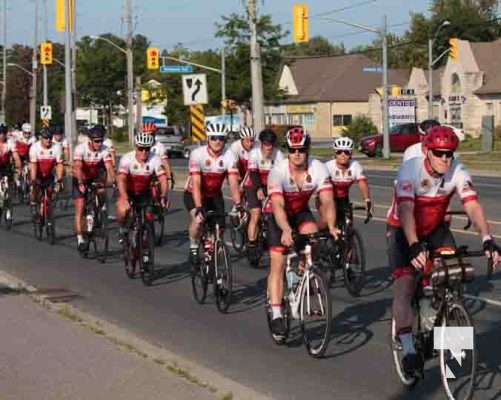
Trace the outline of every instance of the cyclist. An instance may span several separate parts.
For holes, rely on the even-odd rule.
[[[418,126],[418,130],[420,134],[420,142],[414,144],[408,147],[405,151],[403,155],[403,162],[415,157],[424,157],[426,153],[426,149],[424,144],[426,135],[428,134],[431,129],[437,126],[441,126],[439,122],[433,119],[428,119],[421,122]]]
[[[152,192],[151,187],[153,175],[157,177],[160,185],[160,202],[162,207],[166,207],[168,203],[168,185],[165,171],[162,166],[160,158],[152,154],[151,150],[154,144],[154,139],[152,135],[148,133],[139,133],[135,138],[135,149],[132,151],[123,155],[120,160],[117,182],[119,194],[116,205],[116,210],[117,218],[120,228],[119,234],[121,243],[126,233],[125,225],[130,208],[130,199],[134,202],[141,203],[152,201]],[[147,213],[148,224],[154,220],[151,208]]]
[[[233,142],[230,147],[231,151],[233,152],[238,162],[239,181],[241,181],[245,178],[247,171],[249,155],[250,152],[255,146],[256,133],[254,131],[252,127],[242,127],[239,133],[240,140]]]
[[[40,133],[41,139],[32,145],[29,152],[30,166],[30,179],[32,184],[31,197],[31,211],[33,216],[36,216],[36,205],[40,190],[40,187],[48,187],[49,196],[51,196],[53,191],[58,193],[62,186],[63,172],[63,164],[61,148],[52,143],[52,134],[48,129],[43,129]]]
[[[309,158],[310,136],[302,127],[294,127],[286,133],[286,143],[288,151],[288,158],[276,164],[272,169],[268,177],[268,193],[270,197],[273,214],[268,221],[268,241],[270,257],[270,270],[268,276],[268,293],[272,315],[271,330],[274,336],[278,339],[284,338],[286,330],[281,308],[283,293],[283,283],[284,269],[283,254],[287,247],[293,245],[292,230],[302,233],[313,233],[317,231],[317,225],[313,214],[308,205],[310,197],[317,191],[320,199],[322,215],[332,236],[337,238],[335,205],[333,199],[333,190],[327,169],[323,163],[315,159]]]
[[[8,130],[6,124],[0,124],[0,179],[7,175],[10,186],[13,180],[13,163],[17,173],[19,173],[21,166],[21,162],[18,153],[17,153],[15,141],[9,139],[7,135],[8,135]],[[5,217],[8,221],[12,218],[9,207],[7,207],[7,212]]]
[[[22,162],[29,162],[29,152],[32,145],[36,142],[36,138],[32,134],[31,129],[31,125],[28,123],[23,123],[21,132],[16,138],[16,145],[17,151],[20,157]]]
[[[82,219],[83,215],[86,187],[93,182],[98,181],[102,183],[102,188],[98,189],[99,203],[104,206],[106,202],[106,181],[115,183],[115,175],[109,151],[103,144],[104,136],[103,130],[96,126],[89,130],[88,134],[89,140],[76,146],[74,151],[73,160],[73,195],[75,207],[75,217],[74,224],[77,237],[77,246],[79,252],[87,251],[89,245],[86,241],[83,235]],[[107,178],[103,178],[103,170],[106,170]]]
[[[368,183],[361,164],[355,160],[352,160],[353,140],[347,137],[338,137],[333,141],[334,158],[326,163],[327,170],[328,170],[333,187],[334,193],[334,199],[336,207],[336,218],[339,224],[345,222],[345,210],[350,204],[349,194],[350,188],[353,183],[357,182],[361,193],[365,203],[368,218],[372,218],[372,202],[370,196]],[[321,223],[320,226],[325,225]]]
[[[109,137],[105,137],[107,131],[105,126],[101,124],[97,124],[90,126],[87,130],[87,141],[90,140],[89,135],[88,137],[90,131],[94,128],[101,130],[104,134],[103,144],[107,149],[110,155],[112,160],[112,164],[115,169],[116,165],[116,150],[114,147],[113,142]]]
[[[495,244],[489,232],[489,227],[473,186],[471,178],[465,167],[454,159],[454,153],[460,141],[449,127],[436,126],[429,131],[425,138],[426,153],[425,157],[416,157],[404,163],[398,171],[394,200],[387,217],[387,234],[388,256],[393,278],[393,302],[392,309],[398,336],[403,346],[403,358],[402,363],[404,371],[409,377],[422,370],[423,361],[416,353],[412,336],[412,324],[413,316],[411,301],[416,285],[415,269],[421,270],[425,267],[428,251],[432,251],[441,246],[455,246],[448,224],[444,220],[444,215],[449,205],[452,195],[457,191],[468,216],[477,228],[482,239],[486,256],[491,258],[495,267],[500,263],[501,249]]]
[[[260,146],[253,149],[249,152],[248,167],[248,176],[243,185],[250,213],[250,220],[248,226],[248,243],[247,245],[248,257],[250,261],[254,260],[256,256],[255,252],[256,248],[257,228],[261,214],[262,202],[267,195],[267,188],[268,174],[273,166],[284,160],[284,154],[276,147],[277,135],[272,131],[267,129],[260,132],[259,136]]]
[[[63,127],[59,125],[56,125],[50,128],[52,132],[53,136],[53,143],[56,145],[61,147],[62,152],[64,159],[65,164],[69,163],[70,157],[70,150],[69,146],[70,146],[68,139],[64,137],[64,131]]]
[[[165,147],[163,143],[162,143],[156,139],[156,134],[157,128],[155,124],[150,122],[151,123],[146,123],[142,124],[141,131],[143,133],[147,133],[152,135],[155,141],[155,143],[151,150],[151,153],[160,157],[162,164],[167,176],[167,180],[172,180],[171,169],[169,162],[169,158]]]
[[[212,211],[223,214],[225,210],[224,201],[221,189],[225,178],[228,177],[230,193],[240,218],[244,218],[246,212],[244,207],[241,203],[241,197],[238,182],[238,173],[237,160],[232,151],[224,149],[228,130],[224,124],[216,123],[206,125],[207,145],[198,147],[191,152],[189,162],[189,177],[185,186],[184,199],[185,206],[190,215],[189,235],[190,241],[189,261],[194,269],[198,261],[197,251],[204,217],[207,211]],[[220,218],[218,222],[221,227],[225,227],[225,218]]]

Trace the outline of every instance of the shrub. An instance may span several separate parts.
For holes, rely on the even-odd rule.
[[[365,136],[378,133],[376,126],[372,122],[368,116],[359,114],[354,117],[349,125],[346,126],[343,131],[343,136],[351,137],[356,143],[361,137]]]
[[[114,127],[113,132],[109,132],[109,137],[114,141],[119,142],[123,142],[128,140],[128,131],[127,127],[123,127],[121,128],[115,128]]]

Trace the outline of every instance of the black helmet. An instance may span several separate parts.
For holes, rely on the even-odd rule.
[[[106,131],[103,125],[93,125],[88,131],[88,137],[92,139],[103,139],[105,135],[105,131]]]
[[[55,125],[50,128],[50,129],[53,135],[60,134],[60,135],[64,135],[64,130],[62,126],[58,125]]]
[[[7,134],[8,132],[8,128],[6,124],[2,123],[0,125],[0,134]]]
[[[423,135],[427,135],[432,128],[441,125],[437,120],[433,119],[429,119],[422,121],[418,126],[418,128],[419,132]]]
[[[277,135],[273,131],[269,129],[264,129],[266,130],[261,131],[259,135],[259,141],[261,142],[265,142],[273,144],[275,144],[277,140]]]
[[[50,138],[52,139],[53,134],[50,130],[46,128],[42,128],[40,131],[40,136],[44,138]]]

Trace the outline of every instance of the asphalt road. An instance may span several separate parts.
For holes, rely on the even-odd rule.
[[[129,280],[124,273],[117,242],[117,226],[112,224],[112,255],[105,265],[78,257],[72,227],[72,210],[58,210],[57,228],[58,240],[53,247],[32,238],[32,228],[26,208],[15,209],[16,220],[11,232],[0,230],[0,267],[57,298],[62,298],[81,309],[113,322],[154,343],[159,344],[190,359],[277,399],[333,399],[444,399],[437,367],[432,365],[424,381],[411,392],[401,386],[393,370],[389,342],[391,292],[385,251],[384,214],[391,199],[392,173],[369,173],[374,200],[378,206],[375,220],[367,225],[357,220],[366,243],[368,266],[368,282],[360,298],[352,298],[340,284],[332,289],[333,309],[333,326],[331,343],[323,360],[309,358],[301,344],[296,325],[287,346],[275,346],[268,335],[264,310],[266,268],[251,270],[245,261],[233,255],[236,278],[236,299],[227,316],[218,313],[211,297],[206,305],[198,305],[192,298],[187,262],[187,218],[180,191],[172,195],[172,206],[167,219],[165,244],[155,252],[159,273],[153,287],[146,288],[137,280]],[[501,353],[499,342],[501,331],[501,307],[472,300],[470,306],[475,320],[479,355],[479,386],[475,399],[494,399],[501,397]],[[471,294],[501,302],[501,272],[491,281],[485,281],[485,262],[478,260],[477,277],[468,289]],[[489,218],[499,224],[501,219],[496,196],[500,188],[495,178],[475,179]],[[457,242],[479,248],[479,238],[463,231],[458,221]],[[353,199],[359,198],[355,188]]]

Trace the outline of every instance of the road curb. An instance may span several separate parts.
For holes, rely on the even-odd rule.
[[[196,363],[158,345],[153,344],[114,324],[86,312],[80,310],[72,305],[65,303],[54,302],[49,299],[49,295],[39,294],[37,288],[19,278],[4,271],[0,270],[0,283],[15,291],[23,293],[47,310],[56,313],[106,339],[114,345],[142,357],[163,368],[167,372],[179,378],[203,388],[213,395],[219,396],[223,399],[260,400],[269,400],[273,398],[257,391],[222,375],[217,372]]]

